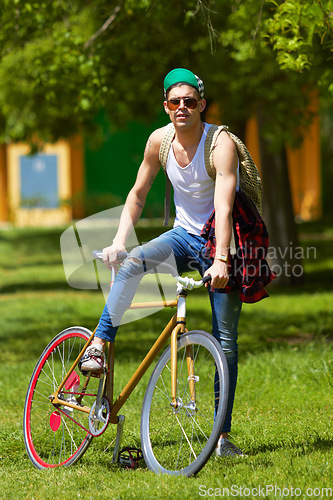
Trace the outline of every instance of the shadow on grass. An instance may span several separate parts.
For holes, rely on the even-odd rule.
[[[327,291],[332,290],[333,276],[333,269],[327,268],[327,269],[307,271],[304,277],[303,285],[296,285],[280,286],[273,283],[267,287],[267,292],[271,295],[286,295],[284,294],[293,295],[299,295],[307,293],[319,293]]]
[[[43,267],[62,264],[60,249],[60,236],[66,228],[28,229],[16,229],[0,232],[0,251],[4,269],[12,271],[19,270],[23,267],[27,268],[36,266]],[[315,248],[315,255],[311,251],[309,260],[300,261],[305,267],[304,283],[300,286],[294,286],[282,287],[271,284],[267,290],[277,295],[288,293],[292,295],[311,292],[320,292],[330,288],[333,281],[333,268],[330,262],[332,258],[331,241],[318,239],[314,241],[307,238],[302,241],[303,248]],[[45,290],[64,289],[68,286],[64,277],[64,282],[58,280],[45,283],[38,283],[32,277],[31,282],[22,284],[25,291],[34,290]],[[136,228],[138,240],[144,242],[150,240],[163,232],[163,228],[144,228]],[[2,293],[11,293],[18,290],[18,286],[7,284],[2,289]],[[326,267],[318,266],[320,262],[327,263]]]
[[[333,446],[333,441],[329,439],[322,438],[318,436],[311,442],[305,440],[301,442],[296,442],[289,443],[282,440],[278,443],[274,443],[264,444],[253,448],[250,454],[252,456],[256,455],[260,453],[271,452],[277,451],[281,449],[285,449],[289,447],[293,449],[293,454],[300,455],[307,455],[312,452],[317,451],[328,451],[332,450]]]
[[[1,294],[13,294],[19,292],[27,292],[54,291],[59,290],[65,291],[69,289],[69,285],[65,282],[61,280],[55,280],[51,282],[47,282],[19,283],[13,283],[1,286]]]
[[[274,314],[270,311],[258,311],[247,309],[241,318],[239,342],[240,361],[248,355],[274,350],[279,347],[288,349],[292,346],[299,346],[318,341],[333,341],[330,315],[322,313],[319,320],[316,314],[306,311],[299,313],[282,314],[277,310]],[[33,313],[23,312],[13,320],[11,334],[0,336],[0,347],[5,350],[10,348],[10,352],[15,352],[15,361],[30,359],[37,359],[46,346],[58,333],[71,326],[80,325],[91,330],[95,328],[99,318],[99,311],[93,315],[83,307],[79,308],[76,300],[61,305],[61,313],[52,311],[52,300],[40,319],[34,320]],[[116,337],[116,363],[127,361],[133,362],[133,370],[144,357],[175,312],[175,309],[166,309],[135,322],[121,326]],[[188,309],[188,330],[196,329],[211,332],[211,314],[204,305],[202,308]]]
[[[12,358],[15,363],[29,359],[34,359],[37,361],[47,344],[59,333],[67,328],[79,325],[93,331],[97,324],[99,318],[92,318],[88,316],[76,315],[73,306],[73,314],[71,319],[68,309],[61,317],[53,318],[52,324],[39,325],[33,322],[30,316],[20,317],[17,328],[15,328],[15,335],[0,337],[0,348],[5,352],[8,348],[16,355]],[[117,334],[115,347],[116,351],[116,363],[126,361],[132,361],[136,367],[147,353],[174,313],[172,312],[161,311],[161,317],[153,319],[149,318],[144,318],[139,321],[132,324],[123,325]],[[18,326],[22,323],[32,326],[23,329]]]
[[[277,287],[273,285],[268,287],[268,292],[273,296],[305,296],[304,311],[267,311],[256,308],[244,308],[241,318],[239,342],[240,354],[269,350],[292,343],[312,342],[323,338],[332,339],[332,312],[323,310],[315,314],[305,305],[311,294],[323,292],[330,289],[333,281],[333,268],[321,269],[316,261],[307,263],[309,267],[303,286]],[[9,342],[17,347],[17,355],[31,356],[35,358],[41,353],[47,343],[59,332],[72,325],[81,325],[91,329],[95,327],[102,309],[93,318],[86,310],[78,312],[75,301],[79,299],[65,300],[61,311],[55,312],[50,305],[45,311],[44,317],[36,321],[35,317],[17,309],[13,315],[14,327],[11,340],[4,335],[0,336],[0,343]],[[23,266],[47,266],[47,257],[49,256],[51,270],[53,265],[61,263],[59,240],[64,228],[52,229],[2,231],[0,235],[0,250],[4,249],[2,258],[14,270],[16,266],[19,280],[19,268]],[[171,317],[174,311],[164,310],[158,313],[131,324],[122,326],[117,336],[116,349],[118,359],[141,360]],[[34,292],[73,291],[60,275],[44,282],[38,280],[31,271],[31,276],[25,277],[26,282],[8,283],[3,286],[2,293],[13,294],[17,292]],[[191,298],[189,298],[188,328],[211,331],[211,313],[206,306],[190,308]],[[331,259],[331,242],[306,240],[305,244],[314,244],[317,249],[317,259]],[[139,241],[147,241],[161,232],[160,228],[140,228],[137,232]],[[206,291],[200,291],[203,295],[207,301]],[[34,307],[38,308],[38,296]],[[12,249],[14,258],[8,249]]]
[[[65,228],[34,229],[15,229],[7,231],[0,231],[0,244],[9,244],[15,248],[15,256],[20,255],[34,254],[37,253],[43,255],[48,255],[56,253],[60,253],[60,236]]]

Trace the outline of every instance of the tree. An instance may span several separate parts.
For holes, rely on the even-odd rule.
[[[92,119],[101,107],[118,120],[123,121],[128,117],[153,115],[160,104],[161,80],[166,70],[180,64],[191,66],[200,74],[204,74],[206,85],[212,98],[220,100],[227,120],[235,123],[248,117],[256,108],[263,95],[274,120],[270,120],[263,132],[273,140],[276,147],[289,141],[303,118],[297,112],[290,116],[291,102],[296,112],[304,103],[307,97],[299,92],[300,86],[319,84],[321,90],[333,94],[332,69],[328,62],[332,54],[332,1],[314,0],[288,0],[283,2],[248,0],[244,3],[237,0],[172,0],[167,4],[146,0],[121,0],[112,4],[104,0],[82,2],[59,0],[45,1],[3,0],[0,22],[0,75],[1,137],[13,139],[28,139],[37,134],[47,140],[69,135],[82,128],[90,131]],[[152,98],[146,103],[147,92]],[[290,117],[286,124],[286,109]]]
[[[332,65],[332,22],[333,0],[245,0],[170,0],[166,3],[152,0],[121,0],[114,2],[103,0],[41,1],[3,0],[0,37],[0,139],[5,140],[28,140],[33,143],[36,136],[43,141],[50,141],[79,132],[91,137],[95,130],[94,117],[101,108],[118,126],[133,118],[152,119],[161,109],[161,80],[168,70],[178,66],[188,67],[204,78],[209,98],[220,103],[224,121],[241,136],[246,118],[256,113],[260,124],[260,139],[264,182],[270,195],[265,198],[265,218],[270,229],[272,246],[285,246],[296,240],[287,175],[285,144],[298,144],[302,137],[301,130],[312,117],[305,113],[309,92],[315,87],[328,101],[333,102]]]
[[[292,244],[294,248],[298,246],[296,228],[293,215],[292,203],[289,185],[287,160],[285,146],[298,144],[302,139],[302,130],[311,120],[311,114],[306,112],[309,96],[314,89],[318,89],[325,97],[332,101],[333,95],[333,86],[326,83],[332,81],[332,65],[328,64],[332,56],[332,2],[326,2],[325,7],[321,1],[288,0],[283,2],[266,1],[261,3],[261,9],[256,29],[250,25],[249,30],[245,30],[249,17],[255,18],[255,11],[250,11],[247,1],[241,5],[228,16],[228,27],[222,35],[224,45],[229,48],[233,60],[242,63],[245,68],[240,80],[250,82],[250,90],[258,120],[260,131],[260,147],[264,188],[264,213],[269,228],[271,245],[275,248],[282,248],[282,253]],[[292,269],[296,263],[295,256],[288,252],[287,263]],[[281,268],[284,264],[282,256],[277,251],[275,263]],[[251,27],[254,33],[252,44],[250,35]],[[290,282],[300,280],[291,275]]]

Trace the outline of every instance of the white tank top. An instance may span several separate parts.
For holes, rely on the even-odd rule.
[[[211,125],[205,122],[202,136],[196,152],[191,162],[185,167],[180,167],[175,157],[172,144],[169,151],[166,167],[166,171],[173,187],[174,193],[174,200],[176,211],[176,215],[174,223],[174,227],[181,226],[190,234],[200,235],[203,226],[214,209],[214,199],[215,181],[208,175],[205,164],[204,149],[207,133]],[[239,180],[237,177],[237,191],[239,184]]]
[[[214,196],[215,182],[207,173],[204,157],[204,147],[206,138],[210,125],[205,123],[204,130],[199,144],[195,154],[191,162],[186,167],[181,167],[176,160],[172,145],[171,145],[166,166],[166,171],[173,187],[174,193],[174,200],[176,211],[176,215],[174,223],[174,227],[181,226],[190,234],[200,235],[203,226],[214,209]]]

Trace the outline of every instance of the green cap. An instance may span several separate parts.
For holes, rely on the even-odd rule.
[[[166,95],[166,92],[171,86],[176,84],[181,83],[187,84],[197,89],[202,99],[204,95],[204,86],[202,80],[198,77],[192,72],[186,69],[180,68],[176,68],[168,73],[164,80],[164,92]]]

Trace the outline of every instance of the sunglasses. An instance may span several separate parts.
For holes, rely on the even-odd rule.
[[[171,99],[167,101],[167,105],[168,109],[172,111],[177,110],[181,103],[181,101],[183,101],[183,105],[189,109],[195,109],[198,105],[198,101],[196,98],[186,97],[184,98],[171,98]]]

